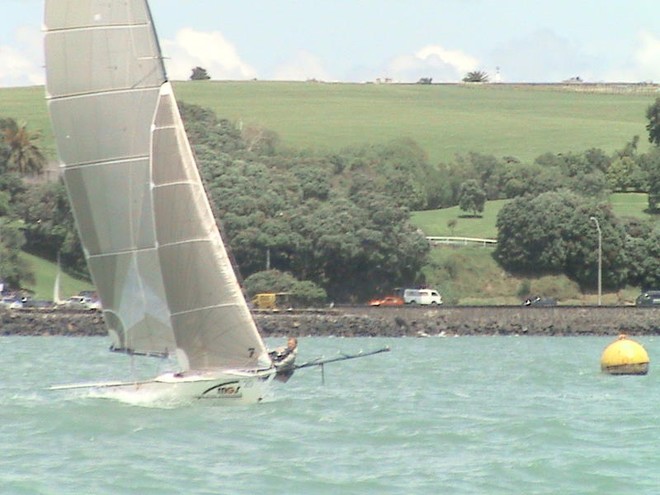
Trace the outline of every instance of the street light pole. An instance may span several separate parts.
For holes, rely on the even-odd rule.
[[[602,288],[602,232],[597,218],[593,216],[589,219],[595,223],[598,234],[598,306],[601,306]]]

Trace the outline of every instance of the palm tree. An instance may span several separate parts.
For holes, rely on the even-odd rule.
[[[0,131],[3,142],[5,146],[5,167],[7,171],[15,171],[22,175],[40,175],[47,160],[35,142],[41,137],[38,132],[29,132],[25,124],[19,126],[13,118],[0,119]]]
[[[467,73],[467,75],[461,80],[464,82],[479,82],[483,83],[488,82],[489,78],[488,74],[483,71],[472,71]]]

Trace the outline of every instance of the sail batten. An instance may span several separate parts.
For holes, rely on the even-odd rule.
[[[156,85],[138,88],[130,88],[108,89],[101,91],[80,92],[78,93],[60,94],[56,96],[47,96],[47,100],[55,101],[72,100],[88,98],[94,98],[106,95],[116,95],[124,93],[134,93],[154,91],[159,89],[160,84]]]
[[[191,314],[197,312],[202,312],[211,310],[215,309],[228,308],[236,308],[238,305],[235,303],[229,303],[227,304],[217,304],[217,305],[200,308],[196,308],[191,310],[178,312],[179,313],[173,313],[173,316],[183,316],[187,314]]]
[[[89,167],[96,167],[108,165],[112,165],[128,163],[135,162],[148,159],[148,155],[143,155],[139,156],[136,156],[99,162],[93,161],[83,162],[79,163],[61,164],[62,167],[71,170],[78,168]]]
[[[245,300],[214,217],[163,64],[163,59],[146,0],[103,1],[99,0],[45,0],[47,99],[65,182],[88,265],[103,306],[103,313],[114,347],[138,355],[176,354],[183,369],[262,369],[266,350]]]
[[[150,27],[150,24],[146,22],[142,23],[138,23],[112,24],[104,24],[73,27],[70,26],[61,28],[49,28],[49,32],[53,33],[62,32],[70,32],[89,31],[100,30],[123,29],[133,29],[146,27]]]
[[[175,181],[167,182],[155,185],[154,183],[153,188],[156,189],[160,188],[160,189],[169,187],[174,186],[188,186],[195,185],[195,183],[189,180],[179,180]]]
[[[152,246],[154,247],[129,249],[121,251],[115,251],[99,254],[90,254],[89,257],[91,259],[98,259],[109,258],[122,255],[126,255],[134,253],[154,251],[154,253],[157,249],[157,246]]]

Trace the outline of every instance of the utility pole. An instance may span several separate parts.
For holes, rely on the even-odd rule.
[[[589,219],[595,223],[598,234],[598,306],[601,306],[602,292],[602,232],[597,218],[593,216]]]

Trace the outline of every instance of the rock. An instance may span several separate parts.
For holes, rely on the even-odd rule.
[[[257,322],[264,337],[307,336],[368,337],[404,337],[450,335],[531,335],[554,336],[593,335],[660,335],[660,308],[616,307],[560,307],[546,308],[506,307],[442,307],[430,310],[404,308],[388,311],[381,308],[349,308],[335,309],[324,314],[314,313],[256,313]],[[38,335],[103,336],[107,334],[102,315],[98,313],[54,311],[0,310],[0,335]]]

